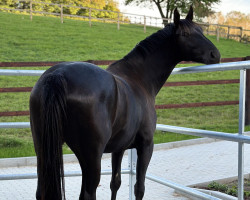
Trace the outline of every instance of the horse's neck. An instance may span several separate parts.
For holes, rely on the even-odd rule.
[[[139,85],[145,89],[151,96],[155,97],[169,76],[176,65],[180,61],[176,57],[175,49],[170,46],[166,46],[168,47],[164,49],[160,48],[156,51],[150,54],[145,57],[139,54],[131,54],[123,59],[112,65],[107,69],[112,73],[117,75],[123,78],[131,83],[135,83]],[[169,45],[173,44],[170,41]]]

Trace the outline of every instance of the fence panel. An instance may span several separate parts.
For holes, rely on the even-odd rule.
[[[219,64],[210,65],[204,66],[200,66],[184,68],[178,68],[173,70],[172,75],[177,74],[196,73],[217,71],[234,70],[241,70],[240,81],[240,88],[239,111],[239,130],[238,134],[233,134],[202,130],[181,127],[177,127],[165,125],[157,125],[157,129],[172,132],[184,134],[197,135],[204,137],[218,138],[220,139],[238,142],[238,180],[239,178],[238,187],[238,199],[243,200],[244,196],[243,189],[244,171],[243,167],[244,161],[243,157],[244,153],[244,143],[250,144],[250,137],[244,135],[244,121],[245,111],[244,113],[246,82],[246,69],[250,69],[250,61],[242,61],[242,62]],[[194,197],[205,199],[219,199],[197,191],[191,188],[179,185],[155,176],[147,174],[146,178],[147,178],[156,182],[176,189],[187,194],[191,194]],[[136,154],[133,149],[130,153],[129,165],[129,169],[124,172],[130,174],[130,194],[132,194],[133,190],[132,183],[134,183],[134,179],[136,172],[135,170]],[[25,128],[29,127],[29,123],[17,122],[15,123],[0,123],[0,128]],[[26,75],[37,75],[41,72],[35,73],[33,72],[34,70],[30,73],[25,69],[23,73],[22,70],[12,70],[12,73],[8,72],[7,74]],[[2,179],[6,180],[8,178],[4,175],[0,180]],[[134,195],[130,195],[130,199],[134,199]],[[34,179],[34,174],[31,174],[30,177]],[[108,174],[111,172],[105,172]]]

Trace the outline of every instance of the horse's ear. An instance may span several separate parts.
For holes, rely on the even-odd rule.
[[[186,17],[186,19],[190,20],[191,22],[193,19],[193,8],[191,5],[188,13]]]
[[[180,15],[177,9],[178,8],[175,8],[174,13],[174,23],[176,27],[178,27],[180,20]]]

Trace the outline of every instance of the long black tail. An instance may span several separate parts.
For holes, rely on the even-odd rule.
[[[65,199],[64,171],[63,164],[63,155],[62,150],[63,136],[62,134],[63,130],[63,126],[66,120],[66,89],[67,85],[65,80],[62,75],[58,74],[47,74],[43,79],[43,89],[41,98],[42,106],[42,111],[41,109],[42,117],[42,121],[41,119],[42,127],[41,145],[39,148],[38,163],[40,163],[38,170],[40,170],[40,176],[41,196],[42,200],[58,200]]]

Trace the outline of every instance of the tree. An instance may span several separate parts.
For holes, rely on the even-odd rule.
[[[213,14],[208,17],[207,18],[207,22],[211,24],[222,24],[234,26],[240,26],[244,28],[245,29],[250,29],[250,14],[240,13],[242,12],[236,11],[231,11],[224,16],[221,12],[218,12]]]
[[[211,24],[224,24],[225,22],[225,16],[221,13],[223,12],[219,12],[215,13],[211,15],[209,15],[206,19],[207,22]]]
[[[142,3],[147,3],[148,5],[152,4],[152,3],[156,5],[162,18],[171,19],[173,15],[174,9],[177,7],[181,14],[186,14],[188,11],[190,5],[193,5],[194,10],[197,19],[200,19],[212,13],[213,13],[212,8],[213,4],[217,4],[222,0],[126,0],[125,3],[127,5],[132,3],[136,3],[136,5],[140,5]],[[163,20],[164,23],[168,23],[170,21],[168,20]]]
[[[248,18],[247,15],[238,11],[233,11],[229,12],[226,16],[226,22],[224,23],[231,25],[238,26],[242,25],[241,26],[245,24],[249,19],[246,18]]]
[[[118,14],[116,13],[120,11],[118,5],[115,1],[116,0],[37,0],[32,3],[32,10],[35,11],[43,11],[53,13],[60,13],[60,6],[56,5],[55,5],[42,4],[38,2],[42,2],[58,4],[70,5],[72,7],[66,6],[63,7],[63,14],[77,15],[84,16],[88,17],[90,13],[89,12],[89,8],[93,8],[91,11],[91,17],[102,18],[117,19]],[[19,3],[15,0],[0,0],[0,3],[1,7],[12,8],[26,9],[29,10],[30,8],[30,3],[28,0],[26,1],[20,1]],[[116,12],[99,11],[103,9],[103,10],[107,10],[114,11]],[[84,8],[79,8],[79,7],[83,7]],[[15,12],[17,11],[12,11]]]

